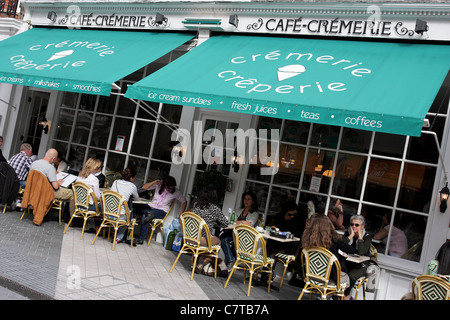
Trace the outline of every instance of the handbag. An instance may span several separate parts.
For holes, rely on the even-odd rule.
[[[179,231],[176,235],[172,245],[172,250],[178,252],[180,251],[182,244],[182,233],[180,232]]]
[[[181,230],[181,228],[179,220],[180,219],[174,218],[171,223],[167,229],[164,241],[164,244],[167,244],[168,239],[170,232],[172,232],[174,230]],[[169,245],[172,246],[172,243]],[[175,235],[176,237],[176,232]],[[167,249],[170,250],[172,249]]]
[[[178,232],[177,229],[170,231],[169,233],[166,241],[165,248],[167,250],[172,250],[173,243],[176,236]]]

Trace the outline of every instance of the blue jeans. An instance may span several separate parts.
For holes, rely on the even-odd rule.
[[[225,258],[225,262],[226,264],[232,262],[236,259],[236,255],[234,246],[233,237],[231,236],[227,236],[225,237],[221,237],[221,247],[223,251]]]
[[[140,232],[139,239],[140,240],[144,241],[146,237],[148,231],[149,225],[149,221],[153,220],[154,219],[163,219],[166,214],[166,212],[160,209],[146,209],[142,211],[141,222],[141,228]]]

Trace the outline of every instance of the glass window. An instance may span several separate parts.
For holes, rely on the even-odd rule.
[[[135,186],[141,187],[145,182],[144,183],[145,174],[147,169],[148,159],[139,158],[130,156],[129,158],[127,167],[132,167],[137,170],[136,171],[136,178],[134,182]]]
[[[294,187],[298,188],[300,180],[301,173],[303,165],[303,161],[305,153],[305,148],[301,148],[296,146],[281,144],[280,148],[279,163],[278,172],[274,176],[273,183],[290,187]]]
[[[125,116],[128,117],[134,117],[136,112],[137,105],[131,100],[127,98],[121,97],[119,99],[119,104],[117,110],[117,115]]]
[[[277,214],[281,211],[285,203],[289,201],[296,201],[297,197],[297,190],[285,189],[286,188],[271,187],[271,193],[269,201],[269,206],[267,216],[268,216],[266,222],[270,222],[271,218]]]
[[[94,124],[91,137],[91,146],[106,149],[107,147],[108,139],[110,134],[112,121],[112,116],[109,116],[101,114],[97,114],[94,118]]]
[[[406,157],[411,160],[421,161],[422,162],[437,163],[439,159],[439,154],[435,140],[435,138],[430,134],[423,134],[419,137],[410,137]]]
[[[176,143],[171,141],[171,137],[172,131],[163,124],[158,124],[157,135],[158,139],[158,143],[154,143],[153,157],[160,160],[171,161],[173,145]]]
[[[367,178],[364,200],[375,203],[390,205],[394,205],[395,195],[396,193],[401,163],[397,161],[383,159],[371,158]]]
[[[75,109],[77,107],[79,94],[78,93],[68,92],[64,92],[62,99],[61,107],[68,108],[73,108]]]
[[[310,128],[310,124],[306,122],[302,122],[290,120],[286,120],[285,122],[283,131],[281,137],[282,141],[284,141],[299,144],[307,144],[309,133]]]
[[[155,124],[153,122],[141,121],[137,120],[134,132],[133,140],[130,152],[131,154],[148,157],[150,152],[150,148],[152,143]]]
[[[107,163],[105,167],[106,168],[105,172],[111,171],[122,172],[125,168],[125,160],[126,156],[125,154],[121,154],[114,152],[109,152],[108,154],[108,158]]]
[[[98,96],[95,95],[83,94],[82,93],[81,98],[79,109],[89,111],[94,111],[96,102],[98,97]]]
[[[87,144],[91,129],[91,126],[93,114],[89,112],[83,112],[79,111],[77,115],[77,120],[76,120],[74,136],[73,138],[75,143],[80,144]]]
[[[150,164],[150,168],[148,176],[148,181],[153,181],[159,179],[163,179],[167,176],[169,175],[170,171],[171,164],[152,160]],[[179,181],[177,181],[178,185]]]
[[[328,193],[329,188],[330,184],[331,175],[329,170],[332,170],[334,164],[335,152],[322,150],[311,148],[308,152],[302,187],[302,189],[312,191],[324,193]]]
[[[61,108],[60,110],[59,117],[59,122],[56,127],[56,129],[55,138],[59,140],[69,141],[73,125],[75,115],[75,111]]]
[[[373,133],[370,131],[361,130],[357,130],[349,128],[343,128],[343,132],[340,147],[341,150],[344,150],[356,152],[362,152],[367,153],[369,150],[371,140]]]
[[[110,147],[111,150],[120,151],[126,153],[128,149],[128,145],[130,141],[132,125],[134,120],[132,119],[122,118],[116,117],[114,123],[112,133],[112,137]]]
[[[358,199],[360,198],[367,158],[366,156],[343,153],[339,153],[338,162],[336,166],[336,171],[334,177],[333,187],[332,192],[333,194],[349,198]]]
[[[116,95],[113,95],[109,96],[100,96],[99,99],[97,110],[97,112],[102,113],[112,114],[114,113],[115,105],[117,101],[117,97]]]
[[[405,163],[399,195],[398,206],[407,209],[428,213],[430,208],[430,201],[433,196],[432,194],[434,181],[436,172],[436,168],[431,166],[409,163]]]
[[[139,104],[138,114],[138,118],[153,120],[153,121],[157,119],[157,115],[159,111],[159,103],[148,101],[140,101]]]
[[[86,147],[82,146],[71,145],[71,147],[69,153],[68,161],[68,165],[72,170],[77,171],[81,171],[85,161]]]
[[[168,121],[171,123],[179,123],[181,115],[182,110],[182,106],[177,105],[165,104],[162,109],[161,115]]]
[[[381,133],[375,133],[375,138],[372,152],[375,154],[386,156],[402,158],[404,151],[405,144],[406,138],[405,136],[391,134]]]
[[[310,143],[311,146],[325,147],[328,148],[336,148],[339,139],[340,127],[323,125],[314,125]]]

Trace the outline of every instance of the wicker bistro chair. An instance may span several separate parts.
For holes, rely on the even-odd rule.
[[[136,219],[130,219],[129,210],[127,201],[123,197],[123,196],[116,192],[111,190],[104,190],[101,195],[101,204],[103,216],[102,222],[92,242],[93,245],[102,228],[114,228],[114,234],[112,250],[114,250],[116,241],[117,232],[120,227],[127,227],[129,232],[128,238],[131,239],[131,248],[133,245],[134,228],[136,224]],[[122,206],[126,207],[125,208],[125,220],[120,214]]]
[[[83,218],[84,220],[83,226],[81,234],[80,239],[82,239],[85,231],[87,220],[90,218],[100,218],[101,211],[99,211],[97,199],[93,190],[89,186],[82,182],[74,182],[72,185],[75,201],[75,211],[69,221],[63,233],[65,234],[71,223],[74,218]],[[89,210],[89,204],[91,195],[94,201],[95,211]]]
[[[354,286],[355,291],[355,295],[354,299],[357,300],[359,292],[362,287],[363,291],[363,300],[367,299],[366,298],[366,287],[368,280],[368,275],[360,277],[355,283]],[[370,250],[370,254],[375,257],[378,258],[378,253],[376,248],[372,243]]]
[[[105,173],[105,188],[111,188],[112,185],[114,181],[121,178],[121,173],[119,172],[113,171],[109,171]]]
[[[340,263],[335,255],[327,249],[318,247],[308,249],[303,249],[301,256],[302,264],[304,267],[304,277],[305,285],[298,299],[301,300],[304,293],[309,292],[311,297],[313,291],[316,291],[320,293],[322,300],[324,300],[330,295],[337,295],[342,299],[346,287],[341,285],[340,277],[341,269]],[[335,266],[337,275],[336,283],[330,283],[330,277],[333,266]]]
[[[267,257],[266,246],[265,241],[261,234],[254,228],[243,224],[238,224],[233,230],[233,235],[236,253],[236,260],[224,286],[226,288],[230,279],[237,269],[244,270],[244,285],[245,283],[245,271],[249,269],[250,275],[247,296],[250,295],[253,274],[258,271],[269,273],[268,292],[270,292],[270,287],[273,267],[275,260],[271,258]],[[262,255],[256,254],[260,243]]]
[[[450,300],[450,283],[446,280],[438,276],[428,275],[420,275],[413,280],[412,285],[412,292],[413,300]]]
[[[192,281],[194,274],[199,254],[200,255],[206,255],[215,258],[214,277],[217,275],[217,264],[219,252],[221,248],[220,244],[213,246],[211,242],[211,236],[209,228],[205,221],[198,215],[192,212],[184,212],[180,217],[180,221],[183,238],[183,244],[175,261],[170,270],[172,272],[181,255],[185,253],[193,255],[193,260],[191,276]],[[207,246],[201,246],[200,243],[203,229],[206,234]]]
[[[172,202],[170,207],[163,219],[153,219],[153,220],[149,222],[149,228],[151,228],[151,232],[149,238],[148,236],[148,241],[147,245],[148,247],[150,243],[153,236],[153,234],[156,229],[156,228],[160,227],[162,234],[162,239],[165,239],[164,228],[164,223],[167,217],[171,211],[174,205],[174,202]]]
[[[278,253],[275,255],[275,259],[278,261],[282,262],[284,266],[284,268],[282,276],[280,283],[280,288],[282,287],[285,275],[288,267],[291,263],[295,262],[295,255],[290,255],[282,253]]]

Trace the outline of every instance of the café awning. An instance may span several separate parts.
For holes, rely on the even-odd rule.
[[[128,88],[125,97],[136,99],[191,106],[317,123],[405,135],[419,136],[426,115],[450,67],[450,46],[446,45],[355,41],[228,35],[212,37],[180,58]]]
[[[0,42],[0,82],[49,89],[109,96],[114,82],[121,79],[164,55],[192,38],[194,35],[175,33],[162,33],[121,31],[41,28],[34,28]]]

